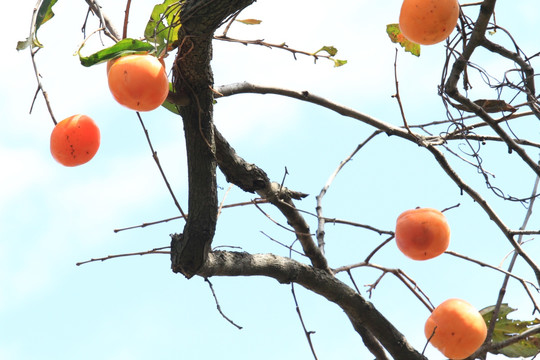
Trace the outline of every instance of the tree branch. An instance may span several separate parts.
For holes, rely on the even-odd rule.
[[[424,356],[410,346],[405,338],[371,303],[365,300],[362,296],[335,277],[324,270],[317,269],[288,258],[280,257],[273,254],[250,254],[246,253],[217,251],[210,254],[204,265],[197,274],[203,277],[220,276],[264,276],[273,278],[282,283],[296,283],[322,296],[338,305],[346,314],[354,324],[360,324],[368,330],[395,359],[406,360],[426,360]]]
[[[190,279],[205,262],[213,239],[217,218],[217,193],[215,147],[213,120],[213,78],[210,62],[212,55],[211,43],[214,32],[226,18],[235,12],[251,4],[254,0],[207,1],[195,0],[186,0],[180,9],[180,17],[182,24],[179,31],[179,46],[173,69],[173,84],[175,93],[185,93],[191,100],[189,104],[178,108],[183,120],[187,151],[189,196],[189,215],[182,234],[172,235],[171,248],[171,267],[174,272],[180,272]]]

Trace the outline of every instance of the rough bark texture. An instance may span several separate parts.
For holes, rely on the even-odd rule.
[[[251,4],[253,0],[234,0],[229,1],[217,0],[206,1],[188,0],[182,6],[180,16],[182,25],[179,32],[179,47],[173,70],[175,93],[185,93],[191,100],[189,105],[178,108],[183,120],[188,160],[189,194],[189,215],[182,234],[173,236],[171,244],[171,254],[172,270],[183,274],[188,278],[193,276],[205,261],[214,235],[217,218],[217,198],[215,146],[212,115],[213,105],[213,77],[210,64],[212,54],[211,45],[213,33],[225,19],[235,12]]]

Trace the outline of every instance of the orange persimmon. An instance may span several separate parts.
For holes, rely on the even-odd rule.
[[[108,83],[110,91],[117,102],[133,110],[140,111],[150,111],[155,109],[161,105],[165,100],[169,91],[169,84],[164,65],[159,59],[152,55],[146,54],[135,54],[121,57],[117,59],[110,61],[107,66]]]
[[[434,310],[426,321],[424,331],[426,337],[432,345],[448,358],[456,360],[467,358],[475,352],[483,343],[487,334],[487,326],[481,314],[470,304],[464,300],[452,298],[447,300],[442,303]]]
[[[424,45],[431,45],[445,40],[452,32],[456,26],[459,15],[459,4],[457,0],[404,0],[400,11],[399,24],[400,30],[407,39],[416,43]]]
[[[433,258],[441,254],[448,248],[450,239],[450,228],[445,217],[440,211],[430,208],[417,208],[406,211],[399,215],[396,224],[395,236],[397,245],[400,251],[408,257],[415,260],[425,260]]]
[[[57,124],[52,131],[50,139],[50,150],[54,159],[63,165],[70,167],[81,165],[91,160],[97,152],[100,145],[100,132],[98,127],[94,121],[88,116],[79,114],[68,117]]]

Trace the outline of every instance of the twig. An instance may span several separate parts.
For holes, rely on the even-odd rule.
[[[300,234],[301,233],[297,233],[295,230],[288,227],[279,223],[279,222],[275,220],[266,212],[259,207],[257,203],[253,203],[258,210],[263,214],[272,222],[278,226],[288,231],[296,234]],[[303,234],[306,235],[312,235],[310,234]]]
[[[511,277],[520,282],[525,286],[528,284],[532,286],[536,291],[540,291],[540,288],[536,286],[533,282],[526,280],[510,272],[512,270],[504,270],[500,268],[470,257],[457,253],[453,251],[448,250],[443,253],[450,255],[463,259],[481,266],[486,267],[499,272],[506,275],[507,277]]]
[[[222,37],[227,37],[227,34],[230,28],[242,10],[239,10],[233,15],[228,23],[225,28],[223,32]]]
[[[122,39],[123,39],[127,38],[127,34],[129,18],[131,4],[131,0],[127,0],[125,12],[124,22],[123,29],[123,34]]]
[[[228,193],[229,193],[233,186],[233,184],[231,184],[228,188],[224,195],[222,200],[218,207],[217,215],[218,219],[224,206],[224,202],[227,197]]]
[[[506,291],[506,290],[510,277],[515,277],[511,273],[516,262],[518,255],[515,251],[509,263],[508,270],[501,286],[492,316],[489,324],[488,331],[486,339],[486,343],[490,342],[492,338],[496,323],[495,319],[497,319]],[[530,204],[528,208],[522,225],[520,230],[524,230],[526,228],[532,212],[538,190],[540,180],[540,176],[537,176],[533,187]],[[533,297],[530,297],[534,305],[534,309],[533,313],[540,310]],[[517,239],[518,244],[522,244],[523,235],[521,233]],[[523,283],[523,280],[520,281]],[[531,295],[529,292],[529,296]]]
[[[123,231],[130,230],[138,228],[142,228],[167,222],[184,218],[184,216],[178,216],[160,220],[151,222],[147,222],[142,224],[123,228],[115,229],[114,232],[117,233]],[[253,205],[253,202],[260,203],[260,204],[269,202],[267,200],[258,198],[251,201],[231,204],[225,205],[222,206],[222,209],[230,208],[249,205]],[[186,214],[186,216],[188,215],[190,214]]]
[[[375,254],[383,247],[387,244],[394,239],[395,235],[393,233],[392,235],[375,248],[366,258],[366,259],[364,260],[367,264]]]
[[[355,156],[358,151],[372,139],[376,136],[382,132],[376,131],[367,138],[367,139],[356,147],[356,148],[347,158],[340,162],[340,163],[336,169],[331,175],[322,189],[319,194],[316,198],[316,209],[318,221],[318,227],[316,232],[316,236],[318,245],[324,255],[324,247],[325,243],[324,239],[325,233],[324,226],[326,221],[323,216],[322,207],[322,200],[332,183],[338,174],[345,165]]]
[[[273,238],[265,233],[265,232],[262,231],[260,232],[270,240],[288,249],[290,253],[293,252],[305,257],[307,256],[303,253],[294,249],[293,247],[294,243],[293,241],[293,244],[289,246]]]
[[[144,132],[149,146],[152,153],[152,156],[157,166],[173,200],[176,206],[180,212],[183,218],[187,220],[187,216],[182,209],[173,191],[163,170],[156,152],[153,147],[152,143],[149,136],[149,133],[145,126],[141,116],[138,110],[136,113]]]
[[[237,325],[237,324],[225,315],[221,309],[221,307],[218,300],[212,284],[209,279],[205,277],[205,282],[207,282],[208,283],[213,296],[215,301],[218,312],[220,313],[222,317],[238,329],[241,330],[242,328],[242,326]]]
[[[311,351],[315,360],[318,360],[314,347],[312,342],[311,335],[315,333],[314,331],[308,331],[305,325],[299,305],[297,299],[294,288],[294,284],[295,283],[291,282],[291,290],[292,294],[295,304],[296,311],[297,313],[303,329],[307,340]]]
[[[324,217],[323,220],[324,218],[325,223],[338,224],[348,225],[356,227],[360,227],[369,230],[376,232],[380,235],[386,234],[388,235],[392,235],[395,233],[392,231],[386,230],[382,230],[374,227],[370,225],[362,224],[355,222],[340,219]]]
[[[320,58],[323,58],[331,60],[336,61],[331,55],[321,55],[291,48],[285,43],[278,44],[265,42],[263,39],[253,40],[243,40],[231,38],[225,34],[220,36],[214,36],[214,39],[228,42],[239,43],[245,45],[256,45],[265,47],[270,48],[275,48],[291,52],[295,60],[297,60],[296,54],[299,54],[311,57],[313,57],[315,62]]]
[[[395,51],[394,68],[394,77],[396,93],[391,97],[395,98],[397,100],[400,111],[404,126],[411,135],[412,135],[412,131],[409,127],[405,114],[399,91],[399,83],[397,73],[397,64],[398,50],[396,47]]]
[[[109,255],[105,257],[99,258],[93,258],[89,260],[81,262],[76,263],[76,266],[78,266],[89,263],[94,262],[101,261],[101,262],[112,259],[122,257],[137,256],[141,256],[151,254],[170,254],[170,251],[161,251],[164,249],[170,248],[170,246],[165,246],[167,247],[156,248],[148,251],[131,253],[119,254],[113,255]]]
[[[96,14],[100,20],[101,25],[105,27],[104,34],[110,38],[115,42],[121,41],[121,36],[112,24],[110,20],[107,15],[102,12],[101,7],[96,0],[85,0],[94,14]]]
[[[372,292],[385,275],[385,274],[390,273],[399,279],[430,311],[433,311],[434,307],[430,300],[424,292],[417,286],[416,282],[400,269],[393,269],[370,263],[364,261],[359,263],[354,264],[340,267],[333,269],[333,273],[337,274],[344,271],[349,272],[353,269],[361,267],[370,267],[382,271],[381,276],[373,284],[367,285],[368,289],[367,290],[371,297]]]
[[[45,90],[41,81],[41,74],[39,73],[35,59],[35,55],[36,55],[40,48],[34,49],[33,45],[33,41],[35,37],[37,17],[39,9],[43,0],[38,0],[34,8],[33,13],[30,30],[29,38],[28,38],[31,43],[32,44],[28,47],[31,55],[31,59],[36,79],[38,86],[37,90],[30,107],[30,113],[31,113],[38,94],[41,91],[47,107],[49,113],[54,124],[54,125],[58,124],[53,113],[51,104],[49,100],[47,92]]]

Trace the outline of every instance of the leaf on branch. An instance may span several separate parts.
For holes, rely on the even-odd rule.
[[[16,50],[23,50],[29,46],[38,47],[43,47],[43,45],[38,41],[37,36],[37,31],[40,27],[54,16],[54,11],[53,13],[52,8],[58,0],[44,0],[41,4],[37,14],[36,21],[33,31],[27,39],[23,41],[18,41]]]
[[[149,41],[156,43],[160,49],[159,54],[161,54],[163,50],[168,51],[172,50],[178,39],[178,31],[181,26],[179,15],[182,4],[177,0],[166,0],[161,4],[155,5],[151,14],[150,19],[147,24],[144,33],[145,38]]]
[[[334,61],[334,67],[339,67],[345,65],[347,62],[347,60],[342,60],[330,58]]]
[[[338,50],[333,46],[323,46],[323,47],[314,53],[312,54],[314,55],[318,54],[318,53],[323,51],[328,53],[330,56],[334,56],[337,54]]]
[[[492,100],[481,99],[474,101],[475,104],[483,108],[485,112],[492,113],[505,111],[514,112],[518,110],[512,106],[508,104],[503,100]]]
[[[242,20],[235,20],[237,21],[247,25],[257,25],[263,22],[261,21],[263,20],[253,19],[244,19]]]
[[[315,56],[321,52],[326,52],[328,55],[323,56],[327,58],[334,62],[334,67],[339,67],[345,65],[347,62],[347,60],[341,60],[333,58],[337,53],[339,51],[333,46],[323,46],[322,48],[312,54],[311,55]]]
[[[518,110],[516,108],[508,104],[503,100],[494,100],[480,99],[472,102],[482,108],[488,113],[494,113],[499,112],[508,111],[512,113]],[[456,104],[453,106],[462,111],[473,112],[468,107],[461,104]]]
[[[415,56],[419,57],[420,55],[421,49],[420,45],[409,40],[402,34],[398,24],[388,24],[386,30],[387,33],[390,39],[393,43],[399,43],[406,52],[409,52]]]
[[[88,67],[120,57],[125,55],[143,53],[147,53],[155,51],[155,47],[150,43],[128,38],[122,40],[110,47],[99,51],[87,57],[82,56],[79,48],[79,56],[82,65]]]
[[[540,320],[536,319],[531,321],[513,320],[507,318],[508,314],[516,310],[510,307],[506,304],[502,304],[501,308],[497,317],[493,337],[493,342],[496,343],[507,340],[514,336],[522,333],[534,326],[538,326],[540,324]],[[508,357],[531,357],[540,353],[540,334],[535,334],[497,351],[492,352],[495,354],[503,354]],[[488,325],[493,313],[495,306],[490,306],[479,311]]]

